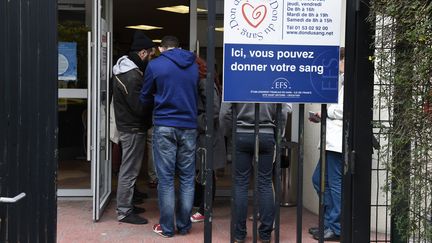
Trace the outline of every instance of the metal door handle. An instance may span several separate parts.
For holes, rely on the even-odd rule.
[[[15,203],[25,197],[27,195],[23,192],[21,193],[16,196],[12,198],[6,197],[0,197],[0,203]]]
[[[106,69],[106,132],[106,150],[105,148],[106,156],[106,160],[110,160],[110,153],[111,155],[110,147],[111,149],[110,142],[110,118],[111,120],[110,113],[110,94],[109,90],[110,90],[111,64],[110,59],[111,61],[111,32],[106,32],[107,44],[107,49],[106,56],[107,54]]]
[[[91,138],[92,134],[91,129],[92,131],[92,122],[91,124],[92,116],[92,105],[91,107],[92,99],[92,67],[92,47],[91,36],[91,32],[89,31],[87,36],[88,40],[87,51],[87,100],[87,161],[91,161],[91,154],[92,140]]]

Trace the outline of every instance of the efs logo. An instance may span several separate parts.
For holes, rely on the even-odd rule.
[[[291,89],[291,87],[289,81],[285,78],[280,77],[282,78],[277,78],[277,79],[273,81],[271,88],[271,89],[276,90],[286,90]]]

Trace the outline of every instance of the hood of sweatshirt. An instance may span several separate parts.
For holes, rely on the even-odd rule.
[[[138,66],[131,60],[126,55],[121,57],[120,57],[117,62],[114,66],[113,69],[113,73],[114,75],[118,75],[130,71],[130,70],[138,68]]]
[[[192,52],[177,48],[176,48],[165,51],[161,53],[161,55],[167,58],[181,68],[186,68],[194,64],[196,58],[194,54]]]

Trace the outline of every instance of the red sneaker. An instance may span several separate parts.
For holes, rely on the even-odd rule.
[[[165,238],[171,237],[169,236],[164,234],[160,225],[161,224],[155,224],[153,227],[153,232],[154,232],[159,235]]]
[[[190,217],[190,218],[193,223],[199,222],[203,222],[205,220],[205,216],[198,212],[197,212]]]

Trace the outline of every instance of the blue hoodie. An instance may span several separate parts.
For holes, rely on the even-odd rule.
[[[144,77],[144,83],[141,91],[140,98],[141,102],[146,106],[150,106],[154,104],[154,111],[153,122],[155,126],[164,126],[180,128],[197,129],[197,106],[198,86],[199,78],[198,67],[195,61],[196,57],[193,53],[182,49],[175,48],[162,52],[160,56],[149,63],[146,69]]]

